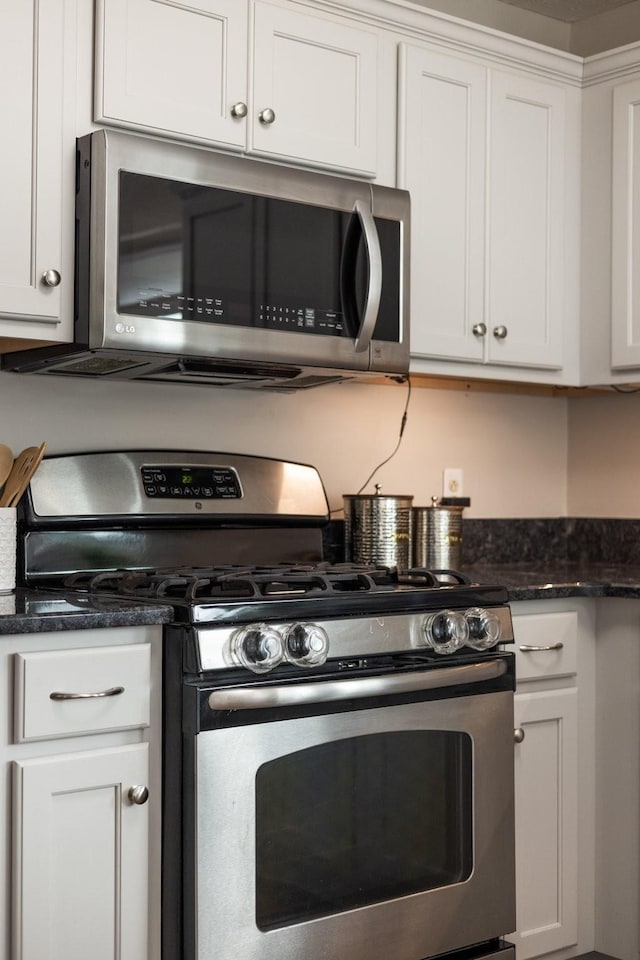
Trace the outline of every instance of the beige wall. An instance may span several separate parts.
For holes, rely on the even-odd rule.
[[[332,508],[341,508],[343,493],[356,493],[373,468],[395,449],[407,386],[337,385],[285,396],[187,386],[92,381],[5,373],[0,373],[0,409],[4,412],[0,439],[17,449],[46,439],[52,453],[89,449],[122,449],[128,447],[215,450],[264,455],[311,463],[321,471]],[[386,493],[414,494],[416,504],[430,504],[430,497],[441,493],[443,467],[463,467],[466,493],[473,499],[468,517],[545,517],[563,515],[566,511],[567,399],[413,388],[405,435],[398,453],[376,478]]]
[[[467,20],[538,43],[581,56],[590,56],[640,40],[640,0],[635,0],[623,6],[576,23],[567,23],[526,10],[522,10],[500,0],[414,0],[420,5],[456,17]]]
[[[622,518],[640,518],[640,394],[624,395],[614,393],[605,396],[570,399],[568,414],[568,515]]]

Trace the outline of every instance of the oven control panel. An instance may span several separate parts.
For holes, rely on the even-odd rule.
[[[239,478],[234,468],[219,466],[208,466],[144,465],[140,468],[145,495],[151,498],[174,499],[239,499],[242,495]]]

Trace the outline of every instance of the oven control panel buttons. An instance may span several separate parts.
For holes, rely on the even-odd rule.
[[[325,663],[329,650],[329,640],[324,628],[312,623],[295,623],[288,627],[284,635],[285,656],[288,661],[299,666],[308,667],[321,665]]]
[[[481,608],[470,608],[464,613],[469,627],[469,636],[467,645],[473,649],[480,651],[490,649],[501,639],[501,623],[495,613]]]
[[[478,607],[472,607],[463,612],[459,611],[445,610],[434,613],[426,618],[423,625],[424,638],[427,645],[440,654],[451,654],[465,646],[478,651],[488,650],[499,642],[501,635],[501,623],[495,613]]]
[[[277,666],[282,661],[284,654],[284,647],[282,638],[279,632],[266,623],[248,625],[235,632],[231,639],[231,652],[234,662],[249,669],[255,673],[265,673]]]
[[[458,611],[444,610],[430,615],[424,622],[424,633],[427,644],[440,654],[452,654],[467,643],[469,636],[469,627],[464,614]]]

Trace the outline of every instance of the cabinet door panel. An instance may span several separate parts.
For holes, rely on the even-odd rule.
[[[254,23],[252,119],[250,126],[248,148],[251,152],[340,169],[371,176],[376,174],[377,72],[377,39],[374,33],[316,16],[258,2],[254,9]],[[275,120],[270,123],[262,123],[258,115],[267,107],[275,112]]]
[[[565,129],[565,95],[562,88],[513,75],[497,73],[492,76],[490,154],[490,183],[488,271],[488,341],[490,362],[553,367],[562,366],[564,197]],[[497,338],[493,331],[503,326],[507,333],[503,339]]]
[[[516,726],[524,730],[524,741],[515,745],[516,872],[517,934],[510,937],[515,943],[519,960],[523,960],[575,944],[578,938],[577,919],[578,858],[577,832],[577,693],[574,688],[555,691],[518,694],[515,698],[514,713]]]
[[[480,361],[483,355],[483,338],[473,336],[473,326],[483,321],[484,209],[486,97],[487,73],[485,68],[426,50],[403,45],[401,55],[400,140],[400,185],[412,193],[412,304],[411,353],[416,356],[433,356]]]
[[[117,960],[138,960],[147,956],[148,833],[149,817],[148,806],[129,803],[126,792],[131,785],[148,783],[148,745],[140,744],[20,762],[14,764],[14,874],[13,878],[14,960]]]
[[[72,234],[65,229],[73,223],[73,183],[67,176],[74,168],[64,161],[63,135],[70,133],[64,128],[65,119],[74,108],[72,92],[66,80],[75,58],[75,24],[72,4],[63,0],[51,0],[47,3],[22,3],[14,5],[0,32],[0,89],[6,92],[0,101],[0,124],[7,137],[0,159],[0,317],[39,321],[39,336],[59,340],[65,332],[57,328],[63,302],[71,310],[73,284],[71,258]],[[38,336],[25,325],[23,333],[17,326],[0,323],[0,336]],[[63,279],[59,285],[48,287],[41,282],[46,270],[57,270]],[[71,316],[66,328],[70,334]]]
[[[640,366],[640,93],[640,79],[616,87],[613,92],[613,161],[612,196],[612,365],[619,368]]]
[[[246,50],[247,0],[194,0],[184,3],[173,0],[101,0],[97,6],[96,60],[97,64],[96,119],[100,122],[147,128],[158,133],[198,140],[219,142],[231,147],[244,148],[247,121],[231,117],[230,110],[235,102],[246,101]]]

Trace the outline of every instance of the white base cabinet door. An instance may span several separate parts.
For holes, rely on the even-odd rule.
[[[13,959],[20,960],[141,960],[148,955],[147,937],[148,919],[145,908],[148,883],[148,806],[132,802],[129,795],[130,788],[148,783],[148,745],[142,744],[16,762],[14,768],[14,930]]]
[[[0,337],[52,340],[72,340],[74,184],[75,166],[75,114],[76,0],[49,0],[45,3],[13,3],[0,32],[0,125],[6,137],[0,158]]]
[[[575,688],[516,694],[514,713],[517,736],[525,738],[515,745],[516,882],[517,934],[508,938],[515,943],[518,960],[524,960],[576,944],[578,939],[578,820],[577,816],[578,788],[577,693]]]

